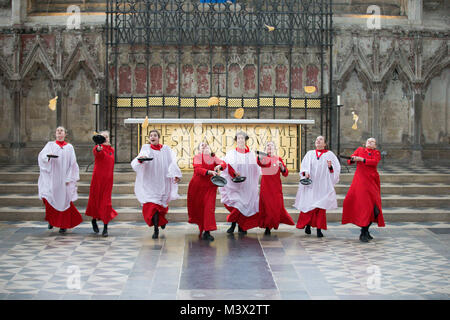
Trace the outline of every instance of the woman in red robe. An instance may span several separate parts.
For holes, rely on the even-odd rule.
[[[280,223],[283,223],[289,225],[295,225],[293,220],[284,207],[284,203],[280,173],[286,178],[289,174],[288,170],[281,157],[275,155],[275,142],[269,141],[266,146],[265,152],[267,153],[267,156],[257,156],[257,164],[262,168],[262,177],[260,187],[259,212],[259,228],[265,228],[265,235],[270,235],[270,229],[274,229],[277,230]]]
[[[369,228],[372,222],[376,222],[379,227],[384,227],[385,224],[382,212],[381,202],[380,181],[379,175],[377,171],[377,165],[381,158],[380,153],[376,148],[376,140],[373,138],[369,138],[366,143],[366,148],[359,147],[352,155],[348,162],[350,165],[356,162],[357,168],[352,183],[343,203],[343,207],[342,224],[352,223],[362,228],[361,229],[360,241],[367,242],[373,239],[369,232]]]
[[[109,131],[104,131],[99,134],[104,136],[106,140],[102,145],[96,145],[93,150],[95,161],[95,163],[90,188],[88,204],[86,210],[86,216],[92,217],[92,225],[95,233],[99,232],[98,226],[96,220],[99,219],[103,221],[104,227],[102,234],[106,238],[108,235],[107,227],[109,222],[117,216],[117,212],[112,207],[111,197],[113,186],[114,156],[114,150],[110,144]]]
[[[193,158],[194,173],[188,187],[188,191],[187,200],[189,223],[198,225],[202,239],[205,240],[213,241],[214,237],[209,232],[217,229],[215,214],[215,207],[217,188],[211,181],[211,177],[217,175],[219,170],[224,170],[227,166],[225,162],[221,160],[211,153],[209,146],[206,142],[202,142],[199,147],[199,153]]]

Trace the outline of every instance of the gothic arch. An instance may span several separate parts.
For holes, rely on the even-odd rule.
[[[355,72],[358,78],[362,83],[364,90],[365,88],[367,98],[369,99],[373,87],[372,84],[372,80],[373,76],[370,72],[365,61],[361,59],[358,49],[358,54],[354,54],[349,56],[345,63],[343,69],[341,69],[341,73],[337,77],[336,84],[336,88],[337,92],[342,92],[344,91],[353,71]]]
[[[57,78],[57,74],[52,65],[51,60],[48,56],[39,37],[38,37],[33,47],[30,51],[24,62],[20,72],[20,77],[25,80],[31,77],[36,70],[38,64],[41,66],[43,71],[47,74],[49,78],[52,82]]]
[[[402,84],[402,88],[403,92],[409,96],[412,94],[413,88],[412,84],[414,79],[411,79],[410,75],[407,71],[406,73],[404,67],[397,61],[395,61],[390,64],[388,69],[386,70],[381,78],[381,84],[380,91],[381,97],[383,96],[389,83],[392,79],[398,75],[398,79]]]
[[[422,92],[426,92],[427,89],[430,83],[433,78],[440,75],[446,68],[450,67],[450,58],[448,55],[448,47],[447,43],[443,43],[441,47],[440,47],[432,60],[428,64],[424,66],[423,79],[424,79],[423,88]]]
[[[100,90],[102,85],[103,74],[98,69],[96,63],[92,59],[88,51],[81,40],[76,46],[69,58],[63,69],[62,75],[64,80],[68,81],[67,90],[71,87],[71,82],[77,75],[80,69],[84,69],[86,75],[90,81],[92,86],[98,90]]]
[[[412,69],[403,53],[400,48],[397,41],[395,41],[394,46],[390,53],[386,63],[380,75],[381,85],[381,90],[380,92],[382,96],[386,89],[389,82],[396,72],[398,74],[398,78],[403,84],[402,88],[404,92],[408,94],[408,95],[412,93],[413,88],[412,84],[415,82],[416,78]]]
[[[26,77],[22,78],[22,95],[27,96],[30,89],[31,89],[33,80],[35,79],[35,77],[39,70],[45,75],[49,82],[48,83],[49,90],[56,96],[57,94],[57,86],[55,85],[55,81],[53,76],[50,72],[45,64],[39,61],[35,61],[32,65],[27,71]]]

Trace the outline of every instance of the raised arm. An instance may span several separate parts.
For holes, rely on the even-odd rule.
[[[279,157],[279,161],[281,162],[282,166],[282,168],[280,168],[281,172],[284,177],[287,177],[289,173],[288,169],[281,157]],[[284,168],[284,172],[283,170]]]

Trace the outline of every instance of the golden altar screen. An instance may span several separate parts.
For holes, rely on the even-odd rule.
[[[160,143],[170,146],[177,156],[178,165],[182,171],[186,171],[193,170],[193,156],[198,153],[198,147],[200,143],[206,139],[211,149],[219,158],[223,158],[228,150],[235,148],[236,144],[234,140],[235,134],[239,131],[245,131],[249,137],[247,144],[251,151],[264,151],[265,145],[268,141],[274,141],[277,148],[277,153],[283,160],[290,171],[298,171],[301,160],[301,128],[299,124],[231,124],[209,123],[161,124],[150,122],[147,128],[143,129],[142,124],[138,124],[138,150],[140,150],[143,144],[148,143],[148,135],[151,129],[156,129],[161,133]]]

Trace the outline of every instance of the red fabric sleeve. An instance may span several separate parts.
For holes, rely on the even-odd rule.
[[[256,159],[257,157],[257,164],[261,167],[269,167],[271,166],[270,159],[266,158],[268,157],[263,158],[263,159],[262,163],[257,155]]]
[[[207,175],[208,170],[207,169],[202,167],[203,163],[201,157],[195,156],[194,159],[193,164],[194,170],[194,174],[201,175]]]
[[[377,166],[378,162],[381,160],[381,156],[379,152],[375,152],[375,159],[367,159],[365,160],[365,164],[369,166]]]
[[[217,157],[214,157],[215,163],[215,165],[221,165],[222,170],[225,170],[227,168],[227,164],[223,161]]]
[[[360,148],[361,147],[357,148],[354,152],[350,157],[352,157],[359,156],[359,152]],[[352,159],[348,159],[347,162],[350,165],[354,164],[357,162],[350,160]]]
[[[287,177],[289,173],[288,169],[281,157],[279,159],[282,163],[285,169],[285,172],[282,172],[281,170],[282,175],[285,177]]]
[[[93,152],[95,159],[99,159],[104,158],[105,155],[103,151],[105,150],[102,149],[101,151],[97,151],[97,145],[93,148]]]
[[[234,169],[231,165],[227,164],[229,165],[227,165],[229,174],[232,178],[236,177],[236,173]]]

